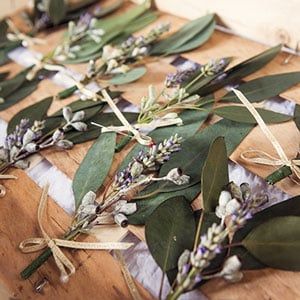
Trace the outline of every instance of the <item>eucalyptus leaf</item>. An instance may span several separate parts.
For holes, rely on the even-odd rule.
[[[202,33],[208,25],[212,22],[214,18],[214,14],[209,14],[200,18],[190,21],[170,36],[159,42],[155,44],[152,48],[150,52],[151,55],[158,55],[178,53],[177,49],[180,49],[181,47],[185,47],[187,43],[192,41],[193,38],[197,38],[197,35]]]
[[[181,151],[173,155],[170,160],[163,165],[159,173],[160,178],[164,176],[173,168],[180,167],[184,173],[191,177],[189,185],[191,185],[200,182],[202,169],[208,154],[210,144],[218,137],[220,136],[224,137],[227,149],[228,156],[232,153],[254,126],[251,124],[247,124],[237,123],[229,120],[223,119],[199,132],[183,142]],[[181,189],[185,186],[177,186],[171,183],[159,182],[157,187],[159,192],[164,192],[174,190]]]
[[[172,50],[172,53],[168,52],[167,54],[178,54],[193,50],[199,47],[205,43],[210,38],[213,33],[215,29],[216,24],[215,20],[212,20],[202,31],[193,38],[181,46],[176,48],[177,49]]]
[[[192,249],[195,232],[195,221],[193,216],[193,212],[189,203],[184,197],[174,197],[169,199],[156,208],[147,222],[145,228],[145,235],[147,244],[150,252],[156,262],[164,272],[176,268],[180,256],[185,249]]]
[[[232,120],[233,121],[242,123],[255,124],[257,123],[255,119],[251,114],[246,107],[240,106],[223,106],[214,109],[213,112],[218,115],[226,119]],[[278,113],[273,111],[267,110],[260,108],[256,108],[257,111],[266,123],[280,123],[288,121],[293,119],[293,117],[285,114]]]
[[[214,140],[210,147],[207,158],[204,164],[202,171],[202,179],[201,177],[202,190],[203,208],[205,212],[214,212],[216,207],[218,203],[219,196],[224,187],[228,184],[229,180],[228,171],[228,161],[226,147],[225,142],[223,137],[219,137],[215,140]]]
[[[37,88],[40,81],[38,80],[40,79],[35,79],[31,81],[26,81],[16,90],[5,98],[3,103],[0,103],[0,111],[4,110],[12,106],[25,98],[33,93]]]
[[[275,58],[277,54],[281,51],[281,45],[278,45],[267,50],[255,56],[240,63],[224,72],[223,75],[219,76],[214,81],[207,85],[199,89],[195,92],[202,96],[213,93],[215,91],[225,86],[235,82],[255,72],[263,67],[273,59]]]
[[[75,174],[72,186],[74,194],[75,200],[75,205],[77,208],[80,204],[84,195],[90,191],[96,192],[100,188],[104,181],[110,169],[112,162],[114,154],[114,150],[116,142],[116,133],[110,131],[110,133],[102,133],[89,150],[86,155]]]
[[[158,128],[154,130],[148,134],[155,142],[160,142],[164,140],[177,133],[180,136],[187,138],[193,135],[197,131],[207,118],[209,114],[209,110],[211,107],[211,105],[206,106],[207,110],[202,111],[192,110],[186,110],[180,113],[179,116],[183,122],[183,126],[173,126]],[[126,157],[121,164],[120,169],[125,168],[132,158],[137,155],[139,151],[148,149],[146,148],[148,147],[137,144],[129,153]]]
[[[300,105],[296,104],[295,106],[294,115],[294,120],[297,127],[299,131],[300,129]]]
[[[244,247],[261,262],[270,267],[287,270],[296,271],[300,271],[300,255],[299,257],[300,249],[300,216],[285,216],[283,217],[276,217],[264,222],[252,230],[243,241]]]
[[[143,76],[147,71],[148,70],[144,67],[140,67],[129,70],[127,73],[121,74],[116,75],[108,81],[109,84],[114,85],[120,85],[125,84],[136,81],[137,80]]]
[[[7,134],[8,134],[12,133],[15,129],[16,125],[20,124],[21,119],[29,119],[31,124],[36,120],[41,121],[39,120],[43,120],[46,116],[48,110],[53,100],[53,97],[48,97],[44,99],[30,106],[29,106],[22,110],[12,117],[8,124],[7,130]]]
[[[248,220],[244,227],[243,227],[236,232],[233,237],[232,243],[238,244],[255,228],[264,222],[269,220],[275,217],[290,216],[300,216],[300,205],[299,207],[300,196],[297,196],[275,204],[255,214],[252,219]],[[263,263],[259,261],[250,253],[242,246],[237,246],[230,249],[230,255],[238,255],[242,262],[242,268],[247,270],[248,269],[258,269],[266,267]]]
[[[285,73],[266,76],[255,79],[242,84],[238,87],[241,92],[245,95],[250,102],[259,102],[276,96],[300,82],[300,72],[288,72],[290,73]],[[236,102],[240,102],[236,95],[231,91],[224,96],[221,100],[223,101]]]
[[[60,23],[64,18],[66,14],[67,10],[67,8],[65,0],[52,0],[48,1],[47,0],[48,5],[47,10],[47,12],[51,20],[54,24],[55,25]]]

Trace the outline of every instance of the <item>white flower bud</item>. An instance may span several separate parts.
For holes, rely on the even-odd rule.
[[[183,185],[189,183],[190,177],[190,176],[182,174],[182,172],[180,168],[175,168],[170,170],[166,177],[166,179],[176,184],[177,185]]]
[[[124,64],[123,63],[120,67],[116,68],[115,68],[109,73],[116,74],[120,73],[124,74],[127,73],[130,69],[130,67]]]
[[[2,147],[0,149],[0,161],[7,161],[8,159],[8,151]]]
[[[68,122],[70,122],[73,116],[73,115],[72,111],[70,107],[64,107],[63,110],[63,115],[64,119]]]
[[[76,123],[71,123],[71,126],[78,131],[86,131],[87,129],[87,124],[86,124],[83,122],[74,122]]]
[[[222,271],[218,274],[228,281],[232,282],[236,282],[240,280],[243,276],[244,275],[240,272],[241,264],[239,258],[235,255],[226,259],[226,260],[224,263]]]
[[[119,213],[115,215],[114,218],[115,223],[122,227],[127,227],[128,223],[128,219],[127,218],[124,214],[120,213]]]
[[[80,207],[83,206],[89,205],[90,204],[94,204],[94,203],[96,199],[96,194],[92,191],[88,191],[90,192],[86,193],[82,199],[82,201]]]
[[[65,274],[61,274],[60,279],[61,282],[63,283],[67,283],[69,280],[69,276]]]
[[[62,130],[58,129],[53,133],[52,138],[54,142],[57,142],[59,140],[63,139],[64,135],[64,132]]]
[[[24,135],[23,138],[23,145],[25,145],[33,141],[36,135],[35,134],[31,129],[28,129]]]
[[[32,153],[36,152],[39,148],[37,144],[33,143],[28,143],[24,148],[27,152]]]
[[[233,199],[231,200],[227,203],[225,211],[226,211],[226,216],[232,215],[233,214],[239,209],[241,205],[240,204],[236,199]]]
[[[144,169],[144,168],[143,164],[139,163],[140,162],[135,161],[132,165],[130,169],[131,174],[133,177],[137,177],[142,174],[142,173]]]
[[[75,112],[72,118],[72,122],[76,122],[81,121],[83,120],[85,116],[85,113],[82,109],[81,111]]]
[[[74,144],[71,141],[67,140],[60,140],[55,144],[58,148],[65,149],[70,149],[72,148]]]
[[[107,69],[106,71],[107,73],[111,72],[114,68],[118,67],[118,62],[114,59],[110,59],[107,63]]]
[[[130,215],[136,212],[137,211],[137,207],[136,203],[124,203],[126,204],[122,204],[117,207],[116,210],[118,213],[122,213],[126,215]]]
[[[231,194],[227,191],[221,191],[219,198],[219,206],[226,206],[228,202],[232,199]]]

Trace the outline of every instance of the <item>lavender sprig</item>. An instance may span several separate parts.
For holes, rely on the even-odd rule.
[[[243,227],[249,218],[268,200],[266,195],[253,195],[248,184],[244,183],[239,188],[235,183],[230,183],[227,190],[222,191],[219,198],[219,204],[216,210],[216,214],[221,220],[220,224],[215,223],[210,226],[205,234],[201,236],[200,243],[194,251],[185,250],[178,261],[178,272],[175,284],[174,289],[169,292],[167,299],[172,300],[177,299],[181,294],[191,290],[201,281],[212,278],[221,277],[231,282],[236,282],[242,278],[242,274],[240,271],[241,264],[237,256],[232,256],[226,259],[224,263],[221,271],[212,273],[208,275],[204,272],[210,265],[213,260],[221,251],[225,239],[235,233],[239,228]]]
[[[65,107],[63,110],[63,115],[65,119],[65,123],[56,129],[51,133],[44,134],[43,130],[45,127],[45,121],[34,121],[32,126],[29,119],[22,119],[13,132],[6,137],[3,147],[0,148],[0,172],[4,172],[8,167],[12,166],[17,168],[26,169],[29,165],[27,158],[32,154],[44,149],[54,146],[61,149],[69,149],[73,147],[73,143],[70,141],[64,138],[66,132],[71,128],[72,128],[78,131],[86,131],[87,125],[82,121],[84,117],[84,111],[78,111],[74,115],[69,107]]]

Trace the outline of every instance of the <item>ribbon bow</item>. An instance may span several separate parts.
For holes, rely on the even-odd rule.
[[[30,238],[25,240],[21,242],[19,246],[20,250],[24,253],[28,253],[38,251],[48,247],[50,248],[54,258],[56,264],[61,274],[61,278],[60,276],[62,282],[68,282],[69,276],[75,273],[75,268],[73,264],[66,256],[59,247],[63,247],[77,249],[102,250],[125,250],[132,246],[132,243],[114,242],[81,242],[71,241],[60,239],[53,239],[48,235],[43,226],[42,219],[45,212],[46,203],[49,186],[48,183],[43,190],[41,197],[40,202],[38,209],[38,223],[43,237],[39,238]]]
[[[255,119],[260,128],[266,137],[270,142],[278,154],[279,158],[277,158],[263,151],[259,150],[247,150],[242,153],[241,156],[246,161],[259,164],[269,165],[284,166],[288,166],[299,181],[300,181],[300,159],[289,159],[282,148],[280,144],[275,137],[271,132],[259,114],[254,107],[244,95],[242,92],[233,88],[232,90],[239,99],[249,111]]]

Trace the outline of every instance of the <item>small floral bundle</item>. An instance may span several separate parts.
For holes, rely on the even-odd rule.
[[[111,224],[115,223],[123,227],[127,226],[128,221],[126,216],[132,214],[137,211],[136,203],[128,202],[130,197],[137,191],[142,189],[151,183],[157,181],[170,181],[178,185],[183,185],[189,182],[189,176],[183,174],[179,168],[172,169],[165,177],[156,177],[157,172],[164,163],[168,161],[173,153],[180,151],[180,144],[183,139],[175,135],[167,139],[157,145],[153,144],[147,152],[141,150],[135,158],[129,163],[125,169],[117,173],[110,187],[110,191],[108,195],[105,194],[100,204],[95,201],[96,197],[95,193],[91,191],[84,196],[80,205],[77,211],[73,225],[70,231],[78,230],[85,232],[97,225],[106,224]]]
[[[216,209],[216,215],[221,219],[221,223],[213,223],[208,229],[206,233],[202,235],[199,244],[194,251],[185,250],[180,257],[178,261],[178,272],[174,287],[168,296],[168,299],[176,299],[182,294],[195,288],[197,284],[204,280],[221,277],[230,282],[234,282],[238,281],[243,277],[240,271],[241,265],[239,258],[235,255],[228,257],[225,261],[221,270],[216,272],[208,268],[216,257],[216,256],[222,252],[222,248],[227,247],[224,244],[227,238],[232,236],[237,230],[244,226],[257,210],[268,201],[267,195],[254,195],[251,191],[248,184],[244,182],[240,187],[232,182],[228,184],[227,189],[222,191],[219,197],[219,204]]]
[[[58,45],[55,49],[53,54],[53,58],[58,61],[64,61],[68,59],[75,59],[82,48],[79,43],[82,39],[86,38],[90,38],[96,43],[100,43],[103,35],[106,33],[103,29],[97,27],[97,19],[92,17],[90,13],[86,13],[81,16],[77,23],[71,20],[68,24],[68,30],[63,41],[62,45]]]
[[[69,107],[65,107],[63,110],[63,115],[65,120],[64,124],[50,132],[43,134],[43,129],[45,129],[46,121],[34,121],[32,126],[32,121],[28,119],[21,119],[20,123],[15,128],[14,132],[10,133],[5,139],[4,146],[0,148],[0,155],[1,165],[0,172],[3,173],[11,166],[18,168],[25,169],[29,166],[29,162],[26,160],[31,154],[39,152],[41,150],[54,146],[61,149],[69,149],[73,147],[73,143],[70,141],[64,138],[65,133],[71,128],[72,128],[78,131],[86,131],[87,125],[82,121],[84,118],[84,111],[79,111],[73,114]]]
[[[124,73],[128,72],[130,69],[129,65],[135,63],[139,61],[148,55],[151,47],[161,36],[163,34],[168,31],[170,27],[169,24],[160,24],[144,36],[139,36],[137,37],[131,36],[123,42],[117,45],[107,45],[103,47],[102,55],[100,60],[96,61],[91,60],[89,64],[88,73],[88,77],[94,77],[98,75],[104,75]]]

